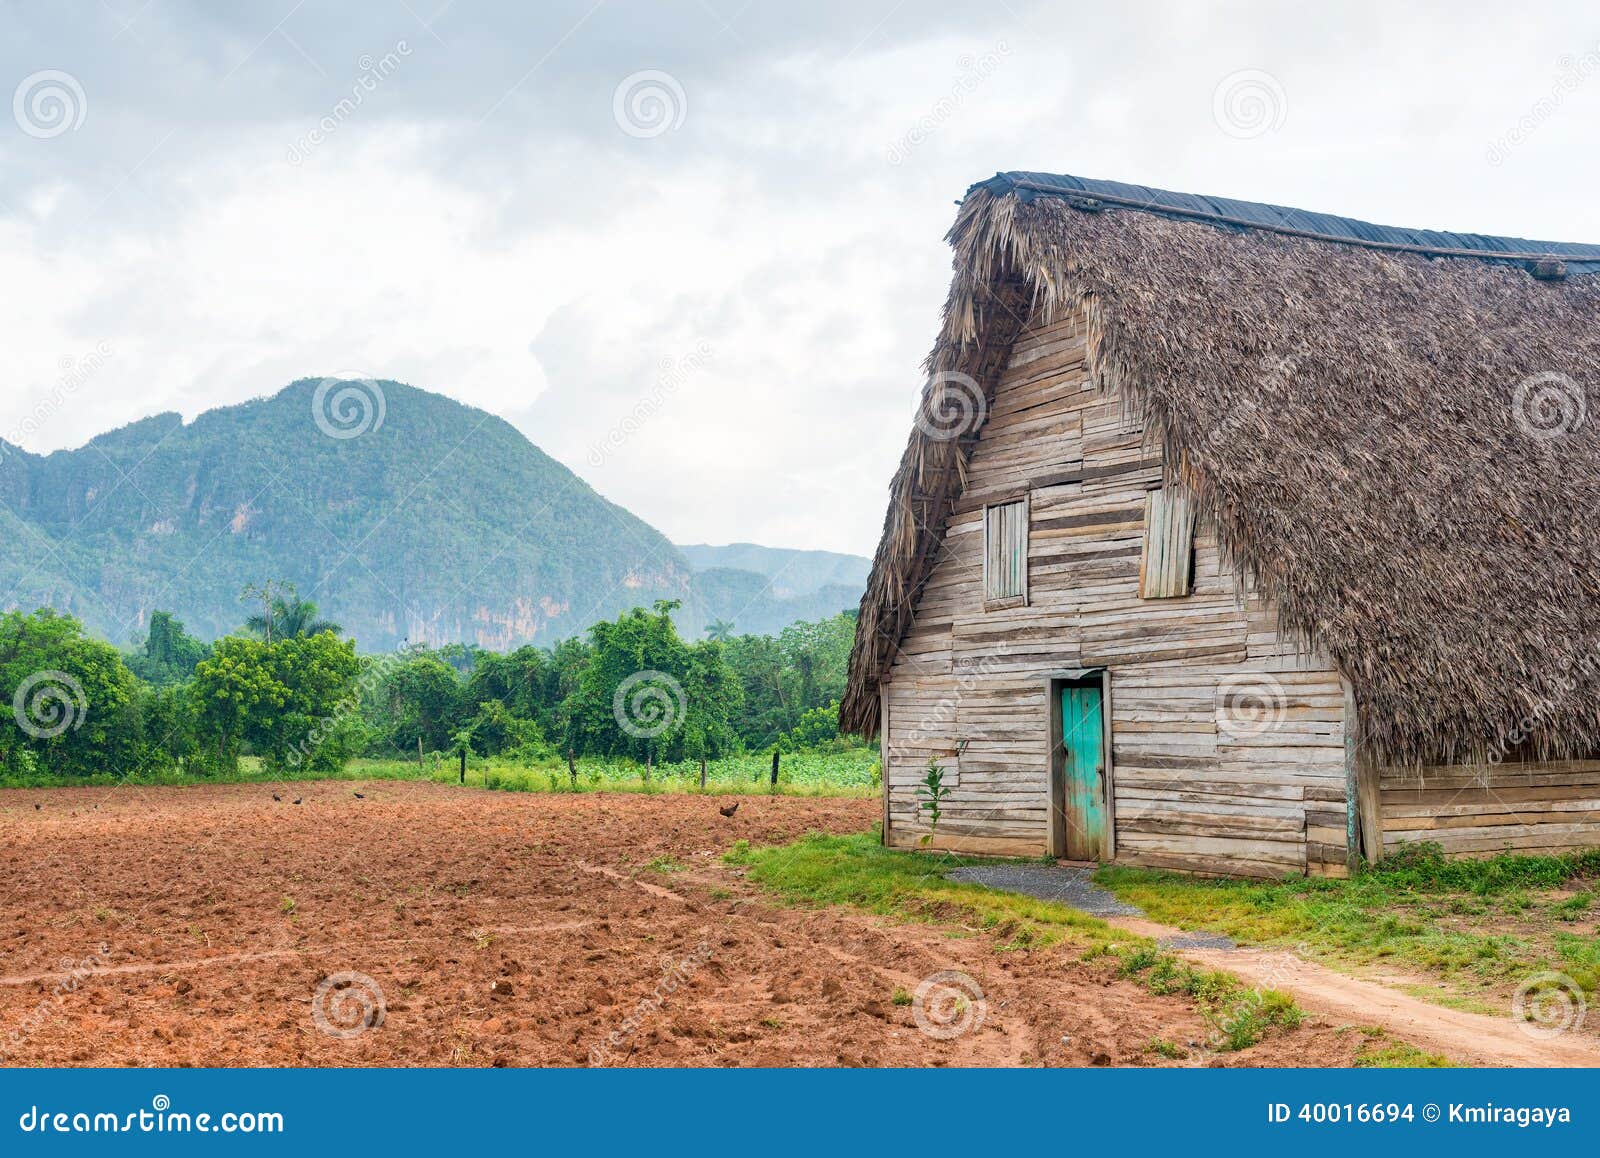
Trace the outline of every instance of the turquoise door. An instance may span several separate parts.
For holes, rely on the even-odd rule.
[[[1063,756],[1062,761],[1065,856],[1073,860],[1099,860],[1102,855],[1106,819],[1105,790],[1104,732],[1102,713],[1102,689],[1098,686],[1066,686],[1061,693]]]

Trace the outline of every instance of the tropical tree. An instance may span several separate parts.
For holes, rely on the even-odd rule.
[[[141,758],[141,733],[136,702],[139,684],[114,646],[86,637],[77,619],[45,609],[26,614],[14,611],[0,616],[0,742],[0,767],[9,772],[37,770],[58,775],[127,774],[136,770]]]
[[[294,584],[269,582],[263,585],[248,585],[241,594],[241,600],[260,601],[263,610],[248,617],[245,622],[246,629],[271,643],[276,639],[313,636],[326,631],[338,636],[343,628],[336,622],[319,617],[317,603],[300,598]]]
[[[735,736],[733,722],[743,698],[738,680],[723,658],[719,644],[707,642],[688,646],[679,636],[670,616],[681,604],[668,600],[655,602],[653,613],[638,608],[590,628],[590,654],[579,672],[577,687],[563,708],[568,722],[568,745],[581,752],[629,756],[639,760],[718,756],[732,746]]]
[[[270,643],[245,637],[228,637],[216,643],[212,656],[198,664],[189,689],[197,719],[197,737],[219,766],[232,767],[246,742],[272,767],[305,766],[326,770],[338,766],[349,754],[344,717],[354,713],[356,677],[362,668],[352,640],[339,640],[330,632],[321,632],[311,636],[279,638]]]
[[[410,659],[396,667],[386,680],[385,689],[389,719],[389,739],[393,746],[408,754],[416,748],[419,740],[430,750],[443,750],[450,747],[461,706],[462,690],[459,676],[452,666],[433,655],[424,654]]]
[[[163,686],[180,682],[190,677],[199,661],[209,653],[209,646],[201,640],[187,634],[183,624],[168,611],[152,612],[149,628],[142,638],[136,640],[136,650],[127,662],[133,673],[152,685]]]
[[[714,642],[726,642],[733,636],[735,625],[732,621],[725,620],[719,617],[714,619],[705,627],[705,635]]]

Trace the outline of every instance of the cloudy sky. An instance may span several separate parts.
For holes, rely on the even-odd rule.
[[[6,6],[0,72],[12,116],[0,116],[0,436],[48,452],[159,410],[199,411],[273,392],[295,378],[348,372],[407,381],[500,414],[602,491],[682,542],[739,540],[870,553],[889,477],[903,445],[949,270],[943,235],[965,186],[1002,169],[1052,170],[1296,205],[1395,223],[1566,240],[1600,241],[1594,126],[1600,122],[1600,19],[1592,5],[1341,3],[1323,14],[1285,3],[935,4],[890,0],[485,3],[481,0],[267,0],[228,12],[161,0]]]

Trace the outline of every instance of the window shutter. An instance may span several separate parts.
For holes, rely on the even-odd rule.
[[[1168,598],[1189,595],[1192,589],[1193,545],[1195,523],[1194,502],[1189,492],[1177,488],[1164,488],[1146,493],[1145,532],[1140,580],[1140,597],[1145,598]]]
[[[1028,513],[1026,500],[986,507],[984,526],[984,584],[985,600],[989,602],[1012,600],[1026,602],[1027,590]]]

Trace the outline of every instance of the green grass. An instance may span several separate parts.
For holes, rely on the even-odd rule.
[[[318,780],[376,780],[458,782],[458,763],[449,756],[429,756],[421,766],[413,759],[354,759],[336,772],[295,771],[268,773],[254,757],[244,757],[235,773],[199,776],[173,771],[121,777],[107,773],[86,777],[36,776],[0,778],[0,788],[41,788],[127,784],[133,786],[189,785],[211,783],[271,783]],[[780,767],[778,795],[869,798],[876,795],[877,751],[869,747],[835,750],[823,748],[784,754]],[[696,761],[657,765],[649,770],[631,760],[579,760],[576,792],[699,792],[699,767]],[[567,792],[574,791],[564,758],[532,764],[471,757],[464,782],[470,787],[502,791]],[[770,794],[770,752],[731,756],[707,762],[707,795]]]
[[[941,857],[883,848],[875,832],[845,835],[813,834],[786,846],[752,848],[742,840],[724,857],[726,863],[746,867],[747,877],[794,905],[847,905],[894,918],[955,926],[992,935],[998,951],[1040,949],[1064,943],[1078,947],[1085,962],[1106,958],[1116,974],[1160,995],[1178,995],[1190,999],[1212,1028],[1217,1049],[1243,1049],[1268,1034],[1296,1027],[1303,1014],[1285,994],[1247,989],[1227,973],[1196,970],[1150,941],[1115,929],[1099,919],[1061,905],[945,879],[944,874],[959,865],[993,863],[973,858]]]
[[[1429,1053],[1407,1044],[1389,1039],[1381,1028],[1371,1027],[1363,1029],[1369,1040],[1368,1044],[1358,1051],[1352,1061],[1355,1068],[1455,1068],[1454,1063],[1442,1055]]]
[[[43,774],[0,777],[0,789],[42,789],[66,787],[157,786],[189,786],[203,784],[265,783],[284,783],[310,781],[351,781],[373,779],[412,780],[423,778],[415,762],[405,765],[397,761],[354,760],[341,769],[329,771],[288,770],[270,773],[263,768],[258,757],[242,757],[236,772],[198,775],[177,771],[147,771],[126,775],[99,773],[88,776],[55,776]]]
[[[795,796],[837,796],[867,798],[874,796],[878,756],[875,748],[857,747],[840,750],[816,749],[783,754],[777,794]],[[579,761],[576,791],[699,793],[699,766],[696,760],[650,766],[627,760],[584,760]],[[466,785],[502,791],[573,791],[573,784],[564,760],[531,765],[469,760]],[[765,795],[770,793],[770,753],[746,753],[707,762],[707,795]],[[427,778],[444,783],[457,782],[458,767],[447,760],[438,768],[429,767]],[[418,772],[415,764],[390,762],[410,769],[413,776]],[[381,766],[386,762],[359,762]]]
[[[1294,878],[1276,882],[1203,879],[1125,867],[1103,867],[1095,878],[1123,900],[1138,906],[1155,920],[1185,928],[1221,933],[1247,944],[1292,948],[1304,955],[1343,965],[1403,967],[1443,980],[1452,990],[1418,990],[1438,1001],[1502,993],[1533,973],[1552,971],[1569,975],[1592,996],[1600,980],[1600,937],[1572,930],[1573,923],[1587,919],[1593,898],[1588,883],[1600,879],[1600,852],[1545,857],[1505,856],[1482,860],[1446,860],[1435,848],[1415,847],[1350,879]]]

